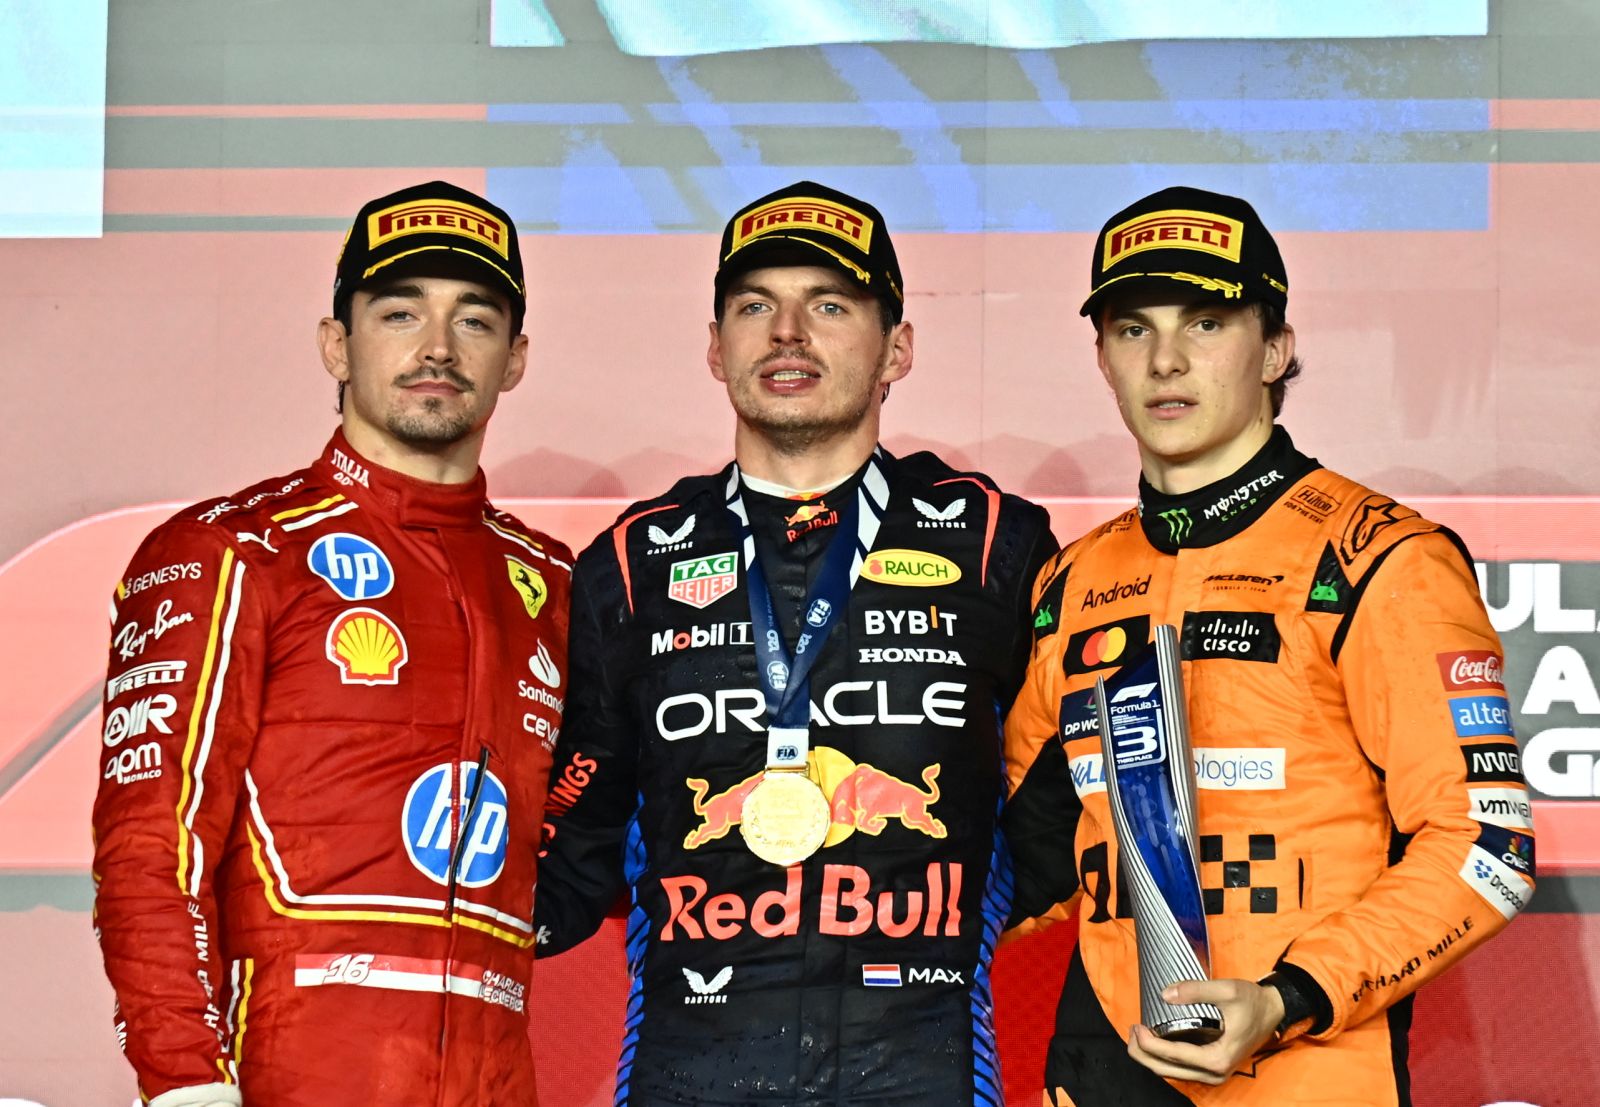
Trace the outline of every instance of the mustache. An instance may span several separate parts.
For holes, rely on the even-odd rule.
[[[821,369],[826,369],[825,363],[810,351],[803,347],[778,347],[758,360],[754,367],[758,370],[771,363],[778,360],[803,360]]]
[[[423,366],[398,376],[395,380],[395,385],[399,387],[408,387],[424,380],[445,380],[465,394],[473,392],[477,389],[472,381],[454,369],[448,366]]]

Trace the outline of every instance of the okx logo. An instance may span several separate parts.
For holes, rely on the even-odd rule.
[[[486,771],[474,805],[470,803],[478,775],[478,766],[472,762],[446,763],[431,767],[414,782],[407,795],[402,816],[402,828],[407,852],[414,865],[434,882],[443,885],[449,884],[451,861],[457,850],[456,828],[461,826],[457,883],[464,888],[480,887],[493,883],[503,871],[508,845],[508,797],[503,784],[493,772]],[[465,823],[469,804],[472,808],[471,823]]]

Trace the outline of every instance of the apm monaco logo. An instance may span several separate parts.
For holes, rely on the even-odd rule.
[[[699,609],[704,609],[721,597],[734,591],[737,585],[738,555],[733,551],[706,557],[679,561],[671,564],[668,591],[669,598]]]
[[[932,528],[965,529],[968,523],[961,518],[967,507],[966,497],[958,497],[950,503],[941,508],[919,498],[913,497],[912,502],[921,517],[917,521],[918,528]]]

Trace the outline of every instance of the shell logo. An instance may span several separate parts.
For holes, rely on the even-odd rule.
[[[345,684],[392,685],[397,683],[399,670],[408,659],[408,648],[402,632],[386,615],[369,608],[353,608],[339,615],[330,626],[327,637],[326,656],[340,668],[340,681]]]

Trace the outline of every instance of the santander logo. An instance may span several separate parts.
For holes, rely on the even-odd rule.
[[[1449,691],[1492,688],[1504,690],[1503,663],[1499,654],[1491,651],[1465,651],[1453,653],[1441,653],[1436,656],[1444,687]]]

